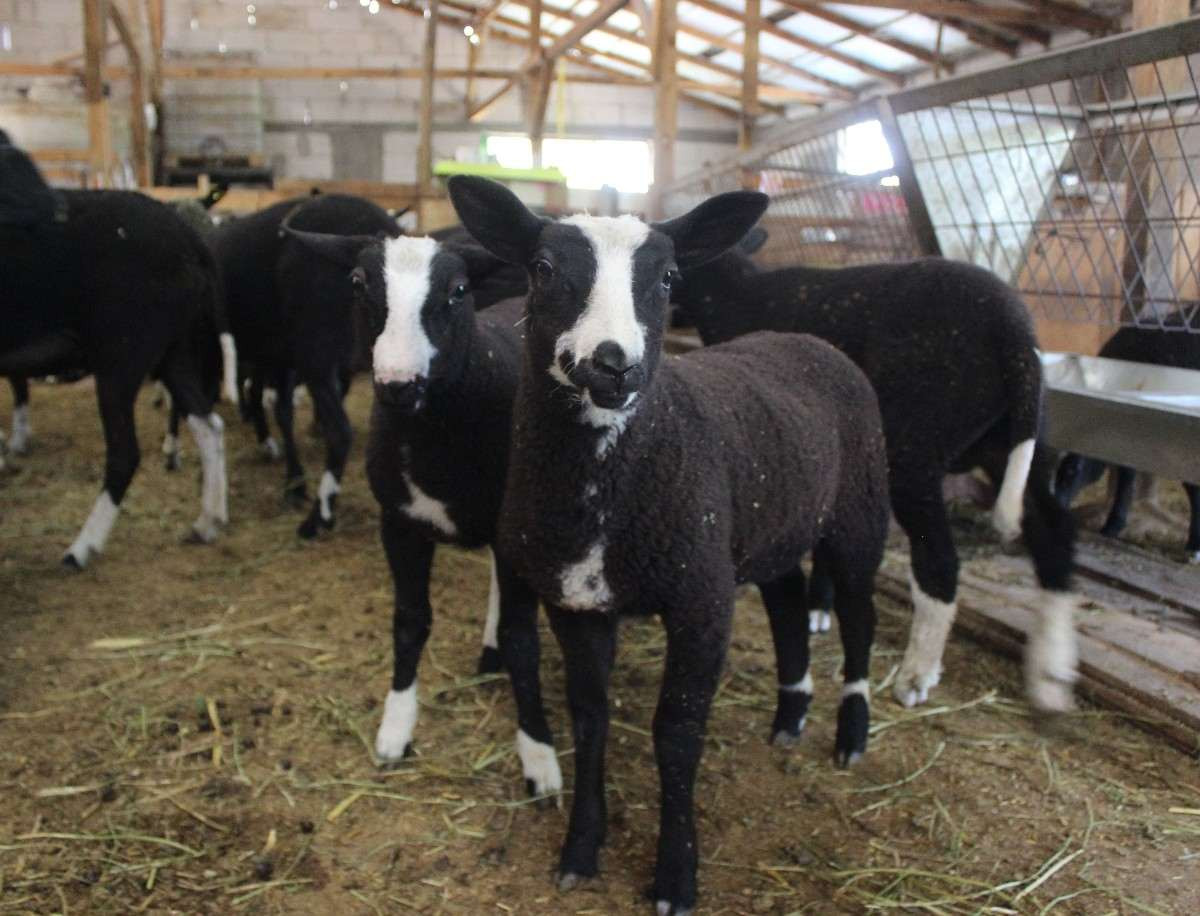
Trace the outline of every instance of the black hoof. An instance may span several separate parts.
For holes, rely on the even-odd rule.
[[[787,728],[776,730],[770,738],[770,744],[776,747],[792,747],[801,743],[803,736],[803,724],[796,728]]]
[[[70,553],[66,553],[62,559],[62,565],[67,569],[77,572],[82,571],[84,567],[80,565],[75,556]]]
[[[181,464],[177,455],[169,455],[165,457],[164,465],[166,471],[171,472],[177,471]]]
[[[304,508],[308,503],[307,490],[303,479],[296,481],[290,481],[285,485],[284,494],[284,499],[292,508],[299,509]]]
[[[484,646],[479,658],[477,668],[477,674],[481,675],[496,674],[503,672],[503,665],[500,653],[497,648],[489,647]]]
[[[326,519],[322,516],[319,502],[314,504],[308,516],[297,529],[297,533],[302,539],[309,540],[316,538],[320,532],[333,530],[335,524],[336,516]]]
[[[839,707],[835,745],[835,761],[839,767],[846,768],[862,757],[866,750],[869,727],[869,707],[866,698],[859,694],[851,694],[843,699]]]

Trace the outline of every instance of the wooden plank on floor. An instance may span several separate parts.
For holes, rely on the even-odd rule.
[[[1128,714],[1139,724],[1161,735],[1190,755],[1200,753],[1200,691],[1188,670],[1170,670],[1110,643],[1083,628],[1079,635],[1080,691],[1101,704]],[[973,638],[1017,658],[1022,654],[1025,636],[1033,624],[1039,598],[1036,589],[993,582],[971,570],[971,564],[964,564],[959,591],[959,609],[956,627]],[[900,555],[891,552],[876,582],[880,591],[901,602],[908,600],[908,567]],[[1174,639],[1188,639],[1191,645],[1180,651],[1196,653],[1200,648],[1200,642],[1175,634]]]
[[[1080,532],[1080,548],[1077,553],[1076,564],[1079,572],[1105,581],[1119,582],[1148,597],[1200,615],[1200,568],[1171,561],[1126,543],[1099,536],[1089,532]]]

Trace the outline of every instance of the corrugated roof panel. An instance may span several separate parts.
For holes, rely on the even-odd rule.
[[[737,20],[732,20],[724,16],[713,13],[708,10],[690,6],[680,6],[678,16],[681,23],[685,23],[718,35],[726,36],[734,32],[740,32],[740,26]]]
[[[680,32],[677,35],[676,47],[679,50],[687,53],[698,54],[710,47],[709,43],[703,40],[687,34]]]
[[[839,26],[806,14],[802,13],[779,22],[778,27],[784,31],[824,45],[844,39],[853,33]]]
[[[724,66],[732,68],[740,72],[743,66],[743,56],[734,52],[724,51],[712,57],[713,62]]]
[[[909,55],[865,36],[856,36],[838,45],[838,49],[849,55],[880,68],[888,70],[900,71],[912,68],[917,62]]]
[[[679,61],[677,69],[679,76],[685,79],[717,84],[729,83],[730,79],[712,71],[686,61]]]
[[[529,9],[525,6],[513,3],[506,3],[500,10],[506,17],[525,23],[530,22],[530,16]]]
[[[874,79],[858,70],[826,57],[819,57],[814,55],[801,65],[812,72],[845,85],[849,88],[853,88],[873,82]]]
[[[912,15],[902,17],[880,29],[879,34],[900,39],[931,50],[936,46],[938,27],[936,22],[921,16]],[[943,53],[951,54],[970,48],[971,44],[964,34],[948,24],[943,30],[942,41]]]
[[[902,11],[880,8],[842,5],[835,3],[822,3],[829,11],[854,20],[867,26],[876,25],[888,22],[906,14]]]
[[[790,60],[802,54],[808,53],[805,49],[794,43],[766,34],[760,34],[760,41],[759,45],[760,53],[764,53],[781,59]],[[736,40],[741,41],[740,34]]]
[[[643,27],[640,17],[634,12],[627,8],[616,12],[609,18],[608,23],[615,28],[627,31],[634,31],[641,30]]]

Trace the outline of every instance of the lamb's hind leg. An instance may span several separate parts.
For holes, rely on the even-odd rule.
[[[540,649],[537,628],[537,594],[500,559],[493,557],[493,579],[498,589],[499,614],[497,636],[504,667],[508,670],[518,714],[517,748],[529,793],[536,796],[559,792],[562,787],[562,777],[541,697],[539,670]]]
[[[284,497],[297,508],[301,506],[308,500],[304,477],[303,469],[300,463],[294,435],[294,407],[293,394],[295,390],[295,375],[289,370],[281,370],[276,377],[277,395],[274,405],[275,418],[282,438],[286,467],[285,488]]]
[[[876,613],[873,600],[874,572],[877,564],[867,564],[868,559],[859,551],[854,555],[833,553],[831,561],[835,584],[835,607],[844,654],[843,687],[838,714],[835,744],[835,760],[839,766],[846,767],[858,760],[866,751],[869,727],[869,664],[875,629]]]
[[[911,570],[910,583],[914,612],[908,643],[893,689],[897,700],[907,707],[926,702],[929,692],[940,680],[942,655],[956,612],[956,596],[958,561],[942,496],[940,479],[928,479],[923,485],[892,493],[894,513],[909,537]]]
[[[1189,563],[1200,563],[1200,486],[1190,483],[1183,483],[1190,507],[1189,531],[1186,546]]]
[[[172,413],[177,412],[185,418],[195,440],[201,463],[202,475],[201,513],[193,526],[191,539],[200,543],[211,543],[218,536],[220,527],[228,522],[228,490],[226,472],[223,420],[212,410],[212,399],[204,395],[195,370],[183,347],[179,347],[167,356],[162,367],[163,380],[172,397]]]
[[[14,405],[13,409],[11,435],[8,441],[8,448],[11,453],[22,456],[28,452],[32,437],[32,429],[30,417],[28,379],[23,376],[11,376],[10,383],[13,393]]]
[[[394,585],[393,646],[394,653],[392,686],[386,698],[383,718],[376,737],[375,751],[380,763],[387,764],[401,760],[410,752],[418,711],[416,675],[421,652],[431,630],[432,614],[429,598],[429,581],[435,545],[391,510],[384,508],[380,524],[381,538]]]
[[[83,527],[63,558],[63,563],[71,568],[84,569],[93,555],[102,553],[118,514],[119,506],[140,462],[140,456],[134,421],[134,405],[139,379],[120,379],[108,374],[99,374],[96,379],[97,396],[106,446],[105,470],[103,487]]]
[[[779,579],[758,585],[768,614],[775,651],[778,683],[777,706],[771,732],[771,743],[782,746],[795,743],[802,736],[813,695],[813,681],[809,665],[809,624],[805,614],[806,580],[803,572],[798,568]]]
[[[336,521],[336,502],[352,439],[352,430],[338,391],[339,384],[335,374],[331,372],[325,382],[308,385],[313,397],[317,419],[323,429],[326,442],[326,467],[318,488],[318,496],[308,516],[298,529],[299,536],[308,539],[315,537],[319,530],[332,530]]]

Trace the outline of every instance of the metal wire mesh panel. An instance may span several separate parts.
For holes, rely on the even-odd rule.
[[[920,253],[941,254],[990,268],[1021,291],[1034,314],[1050,320],[1200,332],[1200,21],[1192,20],[1108,39],[900,93],[802,123],[775,141],[709,172],[677,183],[666,199],[670,212],[681,211],[711,191],[753,185],[774,195],[766,222],[773,238],[767,263],[847,264],[907,257]],[[878,120],[894,161],[887,169],[852,175],[842,154],[851,127]]]

